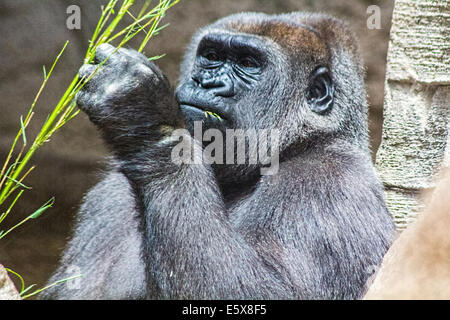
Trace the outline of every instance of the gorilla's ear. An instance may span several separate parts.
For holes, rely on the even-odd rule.
[[[318,67],[311,75],[309,85],[306,96],[308,104],[312,111],[320,114],[324,113],[332,107],[334,98],[334,85],[331,78],[329,70],[327,67]]]

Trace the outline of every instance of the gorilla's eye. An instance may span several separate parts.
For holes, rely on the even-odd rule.
[[[205,58],[210,61],[211,61],[215,62],[220,61],[220,57],[219,56],[216,52],[212,51],[208,51],[210,52],[207,52],[201,55]]]
[[[241,67],[248,68],[258,68],[259,66],[258,62],[252,57],[248,56],[246,57],[244,57],[239,60],[238,63]]]

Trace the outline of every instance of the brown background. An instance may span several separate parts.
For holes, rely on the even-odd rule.
[[[90,37],[100,14],[100,5],[108,1],[29,0],[25,1],[1,0],[0,8],[0,165],[4,161],[11,142],[19,127],[19,118],[26,113],[43,79],[42,65],[49,67],[66,40],[71,41],[39,101],[31,127],[27,133],[30,140],[67,87],[80,65]],[[30,221],[0,241],[0,263],[20,273],[28,284],[42,285],[56,267],[59,256],[69,236],[76,212],[84,193],[98,181],[98,173],[104,166],[103,159],[107,152],[97,132],[84,115],[80,115],[58,132],[35,156],[32,162],[37,168],[26,182],[34,189],[25,193],[15,210],[0,227],[5,229],[38,208],[52,196],[56,198],[55,206],[38,219]],[[367,69],[367,83],[370,106],[370,125],[373,151],[377,149],[380,140],[385,64],[393,1],[357,0],[338,1],[310,0],[183,0],[170,10],[165,21],[171,25],[149,43],[146,50],[147,55],[167,54],[158,63],[173,83],[178,77],[178,66],[184,50],[195,30],[225,15],[243,11],[260,11],[268,13],[277,13],[301,10],[326,12],[348,21],[359,39],[363,56]],[[82,14],[81,30],[67,30],[66,25],[66,8],[71,4],[80,5]],[[366,26],[368,6],[374,4],[381,7],[381,30],[369,30]]]

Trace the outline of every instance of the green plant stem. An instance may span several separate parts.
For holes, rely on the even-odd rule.
[[[81,275],[78,275],[74,276],[59,280],[49,285],[35,291],[29,294],[20,296],[22,299],[26,299],[41,292],[58,284],[64,282],[77,278],[84,276],[80,274]]]
[[[59,53],[48,73],[43,66],[44,80],[33,102],[25,119],[20,119],[20,128],[0,172],[0,207],[17,188],[27,188],[22,182],[34,167],[22,175],[34,154],[43,144],[49,140],[54,133],[79,113],[74,100],[75,94],[94,76],[95,72],[86,79],[80,79],[77,73],[55,107],[50,113],[30,147],[26,151],[27,141],[26,130],[34,113],[33,111],[37,101],[46,85],[56,65],[67,46],[67,42]],[[115,14],[114,10],[119,0],[110,0],[102,12],[101,16],[91,39],[84,60],[85,64],[93,61],[97,47],[101,44],[109,42],[118,37],[124,35],[122,40],[115,50],[117,50],[142,31],[147,32],[139,48],[140,53],[151,37],[159,32],[164,26],[158,28],[160,21],[170,7],[179,2],[179,0],[160,0],[158,5],[147,11],[150,1],[145,2],[134,22],[118,32],[114,31],[120,22],[134,4],[135,0],[123,0],[114,18],[109,22],[110,17]],[[21,136],[23,140],[23,145],[13,164],[8,168],[14,151]],[[22,193],[13,200],[8,209],[0,217],[0,223],[12,209]],[[109,57],[104,61],[100,63],[96,70],[106,61]],[[149,32],[145,30],[150,25]],[[26,222],[22,221],[19,225]],[[0,236],[4,237],[5,233]]]

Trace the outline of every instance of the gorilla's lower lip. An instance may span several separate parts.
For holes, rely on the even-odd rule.
[[[193,111],[204,114],[207,113],[212,113],[218,116],[220,120],[226,120],[226,116],[225,118],[221,113],[219,113],[211,108],[207,108],[196,105],[188,104],[184,103],[180,103],[180,107],[183,109]]]

